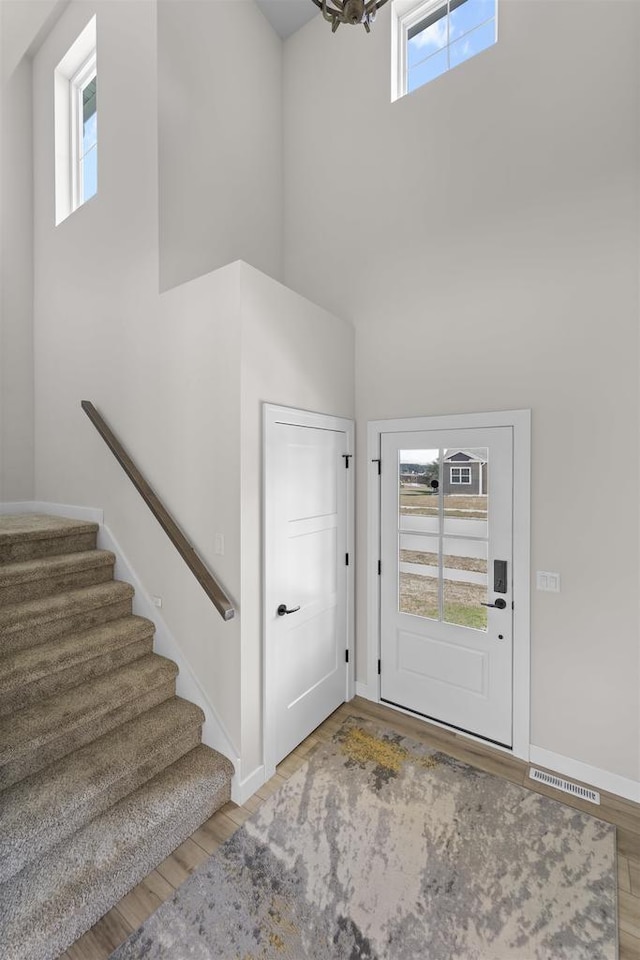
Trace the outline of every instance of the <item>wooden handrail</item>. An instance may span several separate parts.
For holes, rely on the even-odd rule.
[[[225,621],[231,620],[235,615],[235,609],[227,596],[198,555],[183,532],[107,424],[91,402],[83,400],[81,406],[108,446],[192,572]]]

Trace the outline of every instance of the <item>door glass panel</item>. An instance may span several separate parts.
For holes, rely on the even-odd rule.
[[[440,449],[400,450],[398,470],[399,512],[399,548],[398,608],[400,612],[439,620],[441,586],[439,570],[440,536]]]
[[[440,518],[437,516],[427,516],[416,514],[411,515],[407,514],[403,515],[401,514],[399,518],[399,529],[402,531],[408,531],[416,533],[431,534],[439,535],[440,527]]]
[[[479,540],[467,540],[460,538],[443,538],[443,613],[445,622],[482,630],[487,630],[487,608],[481,604],[488,602],[488,583],[487,570],[488,542]]]
[[[481,604],[488,602],[488,472],[489,450],[485,448],[416,449],[400,451],[398,469],[398,612],[428,618],[483,631],[487,630],[487,608]]]
[[[413,572],[406,572],[401,569],[399,575],[399,612],[436,620],[439,620],[439,577]]]
[[[416,535],[401,533],[399,538],[401,563],[408,563],[419,564],[436,569],[417,572],[428,572],[437,575],[439,560],[439,538],[435,536]]]
[[[401,533],[399,539],[399,612],[435,619],[439,619],[439,560],[440,538],[433,536],[410,535]]]
[[[438,493],[440,481],[440,450],[400,450],[399,461],[399,516],[409,521],[415,518],[428,518],[432,521],[429,526],[439,529],[439,498]],[[401,522],[401,528],[407,529],[411,524]],[[424,525],[419,522],[417,528],[422,531]]]
[[[460,449],[453,448],[444,450],[442,470],[443,512],[444,518],[443,533],[463,537],[488,538],[488,463],[489,453],[487,448],[476,448]]]

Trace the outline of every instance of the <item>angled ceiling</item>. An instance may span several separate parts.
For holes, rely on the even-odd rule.
[[[313,17],[320,12],[311,0],[256,0],[260,8],[278,34],[284,39],[304,25]]]

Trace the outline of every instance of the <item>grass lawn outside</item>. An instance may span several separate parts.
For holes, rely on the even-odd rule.
[[[444,586],[444,621],[449,623],[481,630],[487,630],[487,609],[480,605],[482,600],[486,600],[487,592],[484,586],[445,581]],[[438,579],[407,573],[399,573],[400,589],[399,606],[400,612],[438,620]]]

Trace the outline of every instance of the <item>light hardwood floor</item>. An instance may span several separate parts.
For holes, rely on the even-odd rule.
[[[640,960],[640,806],[623,800],[613,795],[600,793],[602,802],[599,807],[535,784],[528,777],[528,766],[500,752],[391,709],[357,698],[341,707],[279,765],[275,776],[241,807],[229,802],[200,828],[62,955],[61,960],[103,960],[157,909],[220,844],[230,837],[259,806],[304,763],[306,755],[318,741],[330,739],[346,717],[356,715],[384,720],[389,726],[472,765],[547,795],[617,825],[620,960]]]

